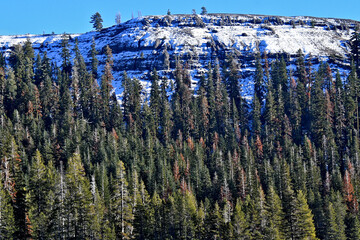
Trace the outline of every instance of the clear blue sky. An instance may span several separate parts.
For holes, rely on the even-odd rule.
[[[131,19],[132,13],[136,17],[141,10],[142,15],[161,15],[166,14],[168,8],[173,13],[190,13],[194,8],[199,14],[202,6],[206,7],[209,13],[228,13],[261,14],[291,16],[296,16],[300,15],[305,16],[330,17],[360,20],[360,0],[220,0],[216,1],[196,0],[125,0],[14,0],[5,0],[1,2],[0,25],[0,35],[19,34],[25,34],[29,33],[34,34],[49,33],[53,32],[58,33],[80,33],[91,31],[92,27],[89,21],[91,15],[98,11],[102,15],[104,27],[113,26],[116,13],[120,11],[123,21]]]

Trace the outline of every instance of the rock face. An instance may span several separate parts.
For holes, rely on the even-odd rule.
[[[341,67],[345,70],[348,64],[345,60],[349,52],[349,45],[348,41],[353,31],[360,23],[352,20],[305,17],[288,17],[253,15],[227,14],[210,14],[206,15],[180,15],[150,16],[134,19],[121,24],[104,29],[99,32],[91,32],[83,34],[70,34],[70,44],[73,45],[76,37],[79,42],[79,48],[87,63],[89,63],[89,55],[92,39],[96,41],[96,47],[99,53],[98,58],[100,62],[99,75],[102,71],[105,58],[104,49],[107,44],[113,50],[114,62],[114,73],[115,79],[114,86],[118,88],[116,92],[121,93],[118,82],[121,78],[123,71],[127,71],[129,75],[139,78],[146,85],[149,71],[156,68],[160,75],[165,75],[171,78],[171,73],[177,60],[183,61],[187,66],[194,80],[198,79],[209,63],[213,64],[218,63],[222,64],[227,54],[232,54],[238,61],[244,87],[251,84],[251,75],[254,70],[254,59],[257,52],[267,52],[270,61],[277,57],[284,57],[288,60],[290,69],[299,49],[312,60],[315,65],[324,60],[328,61],[332,67]],[[30,37],[36,52],[41,53],[46,51],[49,57],[60,65],[61,35],[23,35],[21,36],[0,36],[0,46],[4,51],[9,52],[14,44],[21,43]]]

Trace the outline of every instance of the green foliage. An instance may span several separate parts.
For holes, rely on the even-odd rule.
[[[313,221],[313,216],[310,209],[309,208],[305,196],[301,190],[300,190],[297,195],[297,196],[294,201],[294,209],[295,220],[292,224],[292,237],[295,239],[318,239],[316,238],[315,227]]]
[[[89,22],[93,24],[93,28],[97,31],[100,31],[103,27],[102,23],[103,21],[101,16],[100,13],[97,12],[91,16],[91,21]]]
[[[15,231],[15,223],[13,211],[10,198],[4,187],[1,180],[0,182],[0,238],[7,239],[14,239],[13,236],[15,235],[13,235]]]
[[[75,153],[69,160],[68,164],[68,168],[65,178],[66,185],[65,200],[65,231],[67,236],[71,238],[89,238],[91,226],[94,220],[94,206],[92,203],[91,205],[92,199],[89,180],[86,177],[85,171],[81,162],[80,154]]]
[[[33,158],[30,172],[29,189],[29,195],[28,199],[30,203],[29,206],[29,218],[32,224],[33,237],[37,239],[45,239],[50,237],[47,232],[47,227],[51,221],[50,217],[51,209],[51,200],[50,198],[54,190],[54,180],[52,162],[47,163],[51,166],[46,167],[44,163],[40,152],[37,150]]]
[[[207,10],[204,6],[200,8],[202,9],[200,10],[202,10],[200,14],[202,15],[206,15],[207,14]]]
[[[177,59],[172,79],[168,79],[154,69],[150,75],[151,87],[149,96],[142,88],[140,80],[124,74],[121,80],[123,91],[120,105],[111,85],[113,63],[111,49],[106,47],[105,67],[100,79],[98,75],[98,64],[95,40],[91,45],[89,67],[85,64],[76,39],[73,49],[70,49],[70,38],[64,34],[62,41],[62,65],[58,69],[48,58],[46,52],[35,55],[30,41],[15,46],[6,60],[0,55],[0,238],[7,239],[315,239],[359,239],[358,196],[360,192],[359,151],[359,81],[355,62],[345,77],[324,62],[313,68],[311,58],[299,52],[295,72],[288,71],[286,58],[280,58],[269,67],[266,52],[262,61],[259,54],[255,60],[254,92],[250,111],[241,90],[241,83],[236,56],[229,55],[226,61],[216,61],[214,68],[209,64],[197,87],[192,83],[188,65]]]
[[[112,206],[111,212],[113,219],[115,227],[115,231],[117,238],[121,239],[125,239],[129,238],[132,231],[132,226],[131,224],[133,217],[132,207],[130,203],[131,201],[129,194],[128,185],[125,174],[125,169],[123,161],[118,161],[116,168],[116,174],[114,178],[113,185],[114,190],[113,191],[113,195],[111,199],[111,208]]]

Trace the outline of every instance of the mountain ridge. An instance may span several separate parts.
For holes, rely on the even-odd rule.
[[[113,83],[117,95],[121,94],[120,80],[123,72],[127,71],[130,76],[139,78],[146,90],[149,86],[149,72],[156,68],[161,76],[172,78],[171,74],[175,67],[175,63],[179,60],[187,64],[193,80],[193,88],[201,75],[205,73],[205,69],[208,64],[223,64],[227,55],[231,54],[238,60],[244,95],[251,95],[252,87],[252,74],[254,70],[255,56],[258,51],[262,54],[266,51],[270,61],[279,57],[285,57],[290,69],[299,49],[316,64],[322,61],[328,61],[332,68],[348,69],[349,63],[347,59],[350,49],[348,41],[353,31],[359,27],[360,21],[346,19],[299,16],[290,17],[253,14],[230,14],[222,13],[214,14],[210,13],[205,15],[184,14],[162,15],[153,15],[132,19],[126,22],[103,29],[98,32],[93,31],[82,34],[69,34],[71,49],[78,38],[80,52],[84,56],[85,62],[89,65],[89,55],[92,39],[95,39],[99,62],[99,74],[102,73],[105,60],[105,46],[109,45],[113,52],[114,58],[114,65],[113,69],[115,79]],[[28,37],[32,41],[36,53],[42,54],[46,51],[49,58],[60,65],[61,39],[61,34],[48,35],[28,35],[0,36],[0,46],[8,55],[14,45],[25,42]]]

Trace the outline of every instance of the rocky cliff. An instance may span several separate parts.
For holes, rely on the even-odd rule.
[[[207,15],[181,15],[149,16],[133,19],[124,23],[104,29],[99,32],[90,32],[82,34],[70,34],[70,41],[71,46],[78,38],[80,50],[84,57],[86,62],[89,63],[89,55],[92,39],[96,41],[96,47],[99,53],[98,58],[100,62],[99,73],[102,71],[105,58],[104,53],[105,46],[109,45],[113,51],[114,61],[114,83],[117,93],[121,92],[119,81],[123,71],[127,71],[129,75],[139,78],[144,85],[148,85],[148,74],[150,70],[156,68],[162,76],[166,75],[170,78],[177,59],[186,63],[195,83],[201,74],[205,72],[205,68],[209,63],[214,64],[218,62],[222,64],[227,54],[232,54],[238,61],[244,89],[251,89],[251,75],[254,70],[255,54],[266,51],[270,60],[279,57],[287,58],[290,69],[299,49],[314,62],[314,66],[321,61],[328,61],[332,67],[340,67],[346,71],[349,64],[346,59],[349,53],[349,45],[348,41],[352,33],[358,26],[360,22],[351,20],[309,17],[289,17],[254,15],[232,14],[209,14]],[[48,56],[60,65],[61,35],[42,35],[0,36],[0,47],[8,54],[13,45],[24,42],[29,37],[37,53],[47,52]]]

